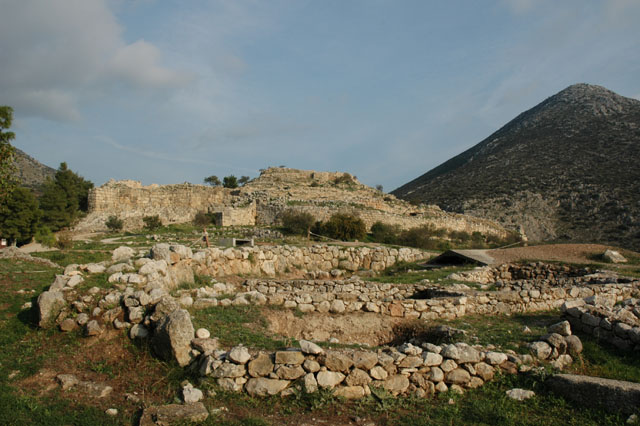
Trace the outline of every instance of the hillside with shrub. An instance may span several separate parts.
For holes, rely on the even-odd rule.
[[[640,101],[621,96],[602,87],[578,83],[569,87],[520,115],[480,143],[392,192],[400,198],[436,204],[445,210],[494,219],[513,229],[522,228],[530,240],[550,240],[610,243],[636,249],[640,247],[640,169],[637,165],[640,154]]]

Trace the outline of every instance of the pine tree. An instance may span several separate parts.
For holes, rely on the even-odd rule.
[[[13,243],[22,244],[30,242],[32,238],[35,234],[39,223],[40,216],[40,212],[36,198],[29,189],[22,187],[16,187],[10,193],[0,208],[0,235],[8,239]]]

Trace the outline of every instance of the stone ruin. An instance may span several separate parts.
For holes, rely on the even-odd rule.
[[[436,206],[415,206],[362,184],[346,173],[309,171],[285,168],[270,168],[262,171],[259,177],[236,189],[189,184],[143,186],[140,182],[127,180],[123,181],[110,181],[99,187],[89,190],[89,214],[76,226],[77,230],[87,231],[106,230],[105,221],[113,214],[123,220],[125,229],[138,229],[143,227],[142,217],[158,214],[164,224],[191,222],[198,212],[211,213],[216,219],[216,226],[249,226],[278,224],[280,212],[290,209],[311,213],[317,220],[326,221],[333,213],[349,213],[358,215],[369,229],[376,221],[397,225],[404,229],[428,225],[453,231],[479,232],[503,238],[507,236],[507,231],[497,223],[483,219],[445,212]]]
[[[515,374],[531,371],[542,360],[561,370],[572,362],[582,349],[581,341],[571,333],[572,328],[586,331],[626,349],[640,350],[640,314],[637,297],[640,293],[640,282],[610,275],[594,274],[589,271],[542,264],[498,267],[494,283],[500,283],[496,291],[476,290],[464,285],[443,287],[427,282],[405,286],[368,282],[351,272],[365,268],[380,270],[402,260],[413,261],[423,258],[424,254],[414,249],[349,248],[320,245],[299,248],[287,246],[211,249],[195,252],[186,246],[158,244],[147,255],[124,246],[114,251],[112,261],[100,264],[70,265],[38,299],[39,325],[45,327],[56,325],[64,332],[82,327],[87,336],[100,335],[108,327],[127,331],[132,340],[148,340],[156,355],[214,380],[221,388],[254,396],[275,395],[287,396],[297,392],[313,393],[320,389],[332,389],[336,395],[349,399],[362,397],[383,390],[393,395],[413,395],[424,397],[449,390],[462,391],[480,386],[499,372]],[[503,314],[561,308],[568,319],[549,328],[549,333],[529,345],[530,353],[522,354],[462,343],[437,345],[432,342],[413,340],[375,350],[326,349],[307,339],[299,339],[300,347],[272,352],[244,347],[222,348],[215,337],[215,330],[194,330],[188,309],[199,309],[211,306],[248,306],[275,305],[288,309],[337,316],[363,312],[414,321],[461,317],[470,313]],[[267,277],[246,280],[241,286],[219,282],[193,290],[178,290],[179,283],[194,281],[194,273],[219,277],[240,273],[257,273]],[[83,274],[107,273],[112,287],[82,289]],[[281,280],[276,277],[290,267],[309,278],[298,280]],[[197,403],[203,393],[193,387],[183,389],[185,402]],[[192,410],[179,405],[173,408],[179,412]],[[202,417],[201,403],[195,415]]]

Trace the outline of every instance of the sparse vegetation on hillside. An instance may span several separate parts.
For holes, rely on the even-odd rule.
[[[640,249],[640,225],[636,219],[640,214],[640,170],[637,166],[640,151],[640,101],[623,97],[598,86],[575,85],[551,97],[532,109],[523,113],[480,143],[393,192],[397,197],[434,202],[446,210],[496,219],[515,229],[522,225],[530,240],[556,240],[607,243]]]
[[[338,213],[331,216],[327,222],[317,222],[311,232],[331,238],[344,241],[361,240],[366,236],[366,225],[360,218],[354,215],[342,213]]]
[[[300,235],[307,236],[316,221],[313,215],[309,213],[293,210],[286,210],[281,213],[279,218],[282,223],[284,233],[291,235]]]
[[[156,230],[162,226],[162,224],[161,220],[158,215],[155,215],[151,216],[145,216],[143,219],[145,229],[152,231]]]
[[[106,227],[112,232],[117,232],[122,230],[123,226],[123,220],[118,218],[117,216],[109,216],[109,217],[105,223]]]

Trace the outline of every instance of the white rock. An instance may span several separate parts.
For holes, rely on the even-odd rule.
[[[530,390],[526,390],[518,388],[516,388],[506,391],[507,396],[512,399],[516,400],[521,401],[531,398],[535,396],[535,392]]]
[[[314,343],[310,341],[304,340],[300,340],[299,344],[303,353],[317,355],[323,353],[324,351],[321,347]]]
[[[237,364],[246,364],[250,360],[251,356],[247,348],[241,345],[235,347],[230,350],[227,356],[232,361]]]
[[[207,339],[208,338],[211,336],[210,331],[204,328],[199,328],[196,332],[195,334],[197,338]]]

